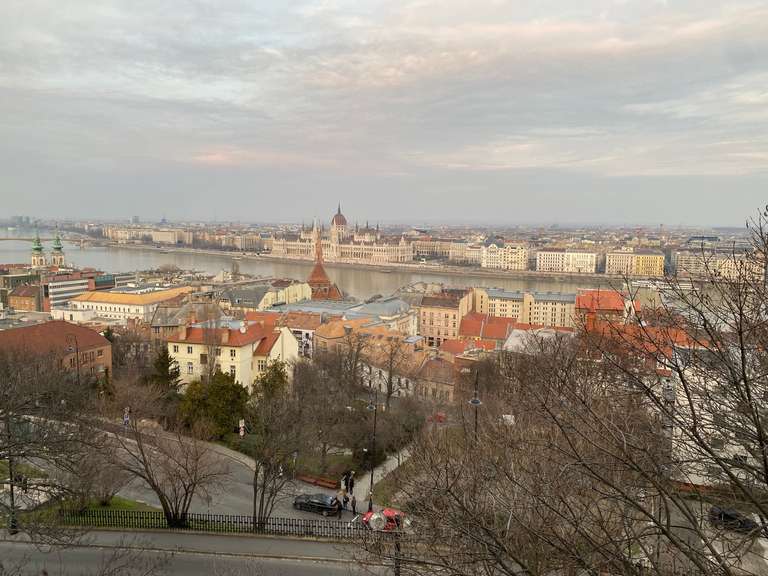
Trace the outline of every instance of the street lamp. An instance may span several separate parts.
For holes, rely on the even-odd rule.
[[[369,496],[368,511],[373,512],[373,500],[374,472],[374,460],[376,436],[377,410],[378,388],[374,388],[374,398],[372,402],[368,404],[367,408],[369,411],[373,411],[373,424],[370,455],[370,479]]]
[[[478,408],[482,405],[482,401],[479,399],[478,384],[478,379],[479,375],[478,372],[475,372],[475,385],[474,396],[469,400],[469,404],[474,407],[474,439],[477,443],[478,429]]]

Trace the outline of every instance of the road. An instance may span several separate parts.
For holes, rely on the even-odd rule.
[[[253,499],[253,470],[247,463],[248,458],[242,455],[229,456],[233,452],[223,447],[215,447],[214,457],[221,459],[227,466],[230,472],[223,482],[221,489],[214,493],[208,501],[198,494],[194,498],[190,511],[194,513],[209,513],[233,515],[252,515]],[[313,486],[299,482],[289,482],[276,502],[273,516],[284,518],[321,518],[318,514],[294,510],[292,505],[294,497],[301,493],[323,493],[331,495],[336,494],[336,490]],[[120,496],[148,504],[159,508],[160,504],[155,494],[141,480],[135,480],[120,492]],[[370,472],[358,471],[355,493],[357,497],[357,511],[367,511],[367,499],[369,490]],[[374,471],[375,482],[399,465],[397,455],[390,457]],[[353,514],[349,511],[343,511],[342,520],[352,520]],[[407,450],[403,450],[400,458],[407,458]]]
[[[286,539],[165,533],[141,533],[95,532],[88,535],[79,546],[63,548],[58,547],[41,550],[28,542],[8,539],[5,535],[0,536],[0,573],[40,575],[44,569],[50,575],[96,575],[102,573],[105,566],[125,566],[125,571],[115,573],[124,575],[145,574],[150,567],[155,575],[208,575],[301,576],[328,575],[387,574],[387,569],[379,566],[360,566],[355,562],[353,550],[332,543]]]

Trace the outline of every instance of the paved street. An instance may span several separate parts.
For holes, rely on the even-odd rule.
[[[191,508],[191,512],[242,515],[250,515],[252,511],[253,492],[252,485],[252,461],[247,457],[220,446],[215,446],[216,456],[228,465],[231,474],[225,479],[222,489],[211,497],[208,502],[199,495],[195,497]],[[294,510],[292,504],[295,495],[302,493],[318,493],[335,494],[336,490],[318,487],[299,482],[289,483],[275,506],[274,516],[286,518],[321,518],[318,514]],[[126,488],[120,492],[120,496],[159,507],[159,502],[155,494],[139,481],[134,481]],[[370,479],[370,473],[357,471],[355,493],[358,500],[358,511],[366,511]],[[374,481],[378,481],[388,472],[397,467],[397,456],[392,456],[375,470]],[[344,511],[342,519],[350,521],[353,517],[351,511]]]
[[[45,569],[49,575],[97,575],[108,565],[130,566],[131,570],[119,574],[145,574],[148,567],[154,567],[156,575],[210,575],[303,576],[326,575],[387,574],[384,567],[360,567],[345,557],[349,552],[333,544],[292,540],[161,533],[123,534],[115,532],[97,532],[89,535],[82,546],[41,550],[26,542],[17,540],[9,541],[4,534],[0,543],[0,573],[13,573],[17,567],[20,574],[39,575]]]

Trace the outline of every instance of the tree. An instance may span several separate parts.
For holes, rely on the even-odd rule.
[[[669,277],[661,284],[659,306],[625,319],[586,318],[576,336],[548,338],[532,335],[519,353],[500,353],[490,387],[479,377],[482,405],[472,408],[462,402],[454,416],[461,425],[424,434],[411,451],[412,475],[400,478],[407,510],[419,528],[409,537],[407,554],[412,573],[477,574],[619,573],[624,574],[743,574],[766,559],[755,539],[767,530],[768,432],[764,423],[768,399],[768,317],[765,269],[768,253],[767,212],[750,222],[751,247],[713,265],[705,264],[703,276],[694,280]],[[730,530],[710,508],[715,505],[759,518],[758,530],[746,533]],[[477,439],[472,430],[473,409],[479,418]],[[393,549],[385,547],[379,553],[393,558]]]
[[[32,498],[44,500],[66,498],[70,493],[70,488],[65,479],[55,474],[29,473],[30,464],[45,470],[55,470],[76,465],[83,450],[91,441],[90,415],[96,392],[88,386],[77,386],[73,374],[63,369],[63,359],[67,354],[65,350],[40,353],[21,346],[0,349],[0,487],[7,497],[0,499],[0,515],[6,519],[10,533],[22,530],[34,539],[68,539],[72,536],[58,529],[48,516],[40,515],[19,515],[20,501]]]
[[[208,500],[228,474],[228,466],[211,448],[208,442],[211,436],[210,430],[202,423],[196,424],[184,436],[179,430],[163,431],[155,422],[163,413],[160,390],[152,394],[152,388],[129,382],[123,382],[121,386],[117,387],[114,400],[105,407],[105,416],[115,417],[122,415],[123,406],[131,401],[131,417],[123,432],[110,436],[111,457],[114,464],[141,481],[158,496],[168,527],[186,527],[189,508],[197,496]]]
[[[231,375],[217,371],[212,378],[193,382],[189,384],[181,400],[180,407],[181,419],[190,430],[198,423],[208,423],[214,436],[220,438],[234,429],[239,418],[245,413],[248,396],[247,390],[235,381]]]
[[[253,476],[253,512],[254,525],[258,530],[271,516],[278,498],[289,480],[294,454],[305,445],[302,408],[290,388],[285,364],[280,361],[272,361],[254,386],[253,394],[247,406],[246,419],[248,434],[240,443],[240,449],[251,456],[255,461],[255,468]]]
[[[302,411],[305,417],[303,423],[305,435],[309,442],[307,450],[319,455],[321,473],[326,473],[328,468],[328,456],[333,449],[340,446],[347,446],[346,441],[350,428],[354,428],[353,422],[355,415],[350,409],[352,392],[346,389],[344,381],[334,377],[334,373],[321,363],[317,362],[301,361],[296,364],[294,372],[293,387],[297,402],[304,407],[312,407],[312,409]]]
[[[179,364],[169,352],[167,346],[161,346],[157,353],[153,365],[153,371],[150,377],[151,381],[159,387],[168,391],[169,395],[177,395],[181,381]]]

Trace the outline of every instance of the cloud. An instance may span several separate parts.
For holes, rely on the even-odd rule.
[[[320,175],[332,182],[311,192],[337,195],[339,187],[354,195],[367,188],[367,178],[395,178],[397,187],[419,190],[418,174],[425,170],[447,186],[458,173],[481,180],[489,195],[507,193],[489,177],[505,172],[542,171],[612,179],[681,176],[761,177],[765,172],[768,126],[768,1],[681,0],[674,2],[571,0],[419,0],[395,2],[380,0],[228,0],[190,3],[168,0],[87,4],[32,0],[9,0],[0,6],[0,123],[4,135],[0,152],[15,159],[2,166],[20,188],[8,191],[16,197],[35,171],[77,167],[77,179],[63,184],[76,199],[82,174],[165,174],[166,180],[183,168],[215,175],[253,170],[279,179],[292,170],[312,182]],[[681,185],[678,193],[695,194],[696,187]],[[569,194],[566,176],[561,194]]]

